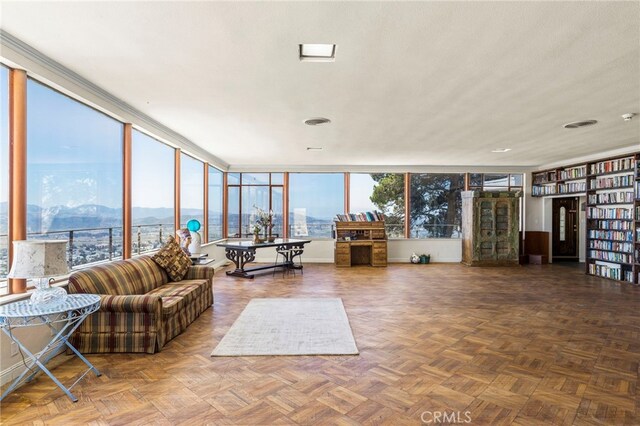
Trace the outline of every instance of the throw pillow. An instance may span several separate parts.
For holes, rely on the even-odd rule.
[[[179,281],[183,279],[192,264],[191,259],[184,252],[172,236],[170,236],[167,242],[152,258],[158,265],[166,271],[173,281]]]

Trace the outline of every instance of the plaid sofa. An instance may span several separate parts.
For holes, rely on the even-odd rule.
[[[135,258],[91,267],[71,274],[68,289],[69,293],[91,293],[101,295],[101,308],[85,320],[74,333],[71,339],[72,344],[82,353],[124,352],[143,352],[151,354],[161,350],[166,343],[181,332],[203,312],[213,304],[213,279],[214,269],[206,266],[192,266],[183,280],[178,282],[170,282],[167,274],[148,256],[140,256]]]

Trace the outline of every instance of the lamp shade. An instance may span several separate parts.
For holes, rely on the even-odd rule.
[[[67,241],[61,240],[22,240],[13,242],[13,259],[11,269],[7,276],[10,278],[46,278],[66,274],[68,270],[66,259],[66,251]]]

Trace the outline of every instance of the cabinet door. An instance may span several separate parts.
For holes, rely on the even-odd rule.
[[[511,231],[511,204],[507,200],[502,201],[497,201],[495,204],[495,246],[496,258],[499,260],[506,260],[511,258],[512,245],[511,238],[512,238]]]
[[[478,199],[477,205],[476,250],[476,257],[480,260],[494,260],[497,258],[496,249],[496,218],[495,205],[494,200]]]

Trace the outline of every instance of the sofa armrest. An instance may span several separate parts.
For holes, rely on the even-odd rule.
[[[189,269],[186,275],[183,279],[187,280],[198,279],[203,279],[212,280],[214,275],[214,268],[204,265],[192,265]]]
[[[101,301],[100,310],[104,311],[113,312],[140,313],[155,313],[160,314],[162,308],[160,296],[154,295],[101,295],[100,297]]]

